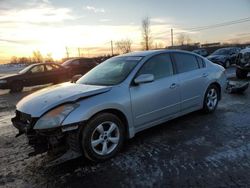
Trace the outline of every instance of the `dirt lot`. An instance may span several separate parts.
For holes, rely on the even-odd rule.
[[[0,187],[102,187],[250,187],[250,89],[248,89],[244,95],[233,95],[225,94],[218,107],[218,109],[214,114],[206,115],[196,112],[150,129],[137,134],[135,138],[127,142],[124,149],[118,156],[111,160],[100,164],[93,164],[81,158],[69,161],[60,165],[53,167],[44,167],[43,163],[44,155],[28,158],[28,154],[31,148],[27,146],[25,137],[14,138],[16,131],[11,125],[10,120],[14,113],[14,105],[24,96],[40,88],[38,87],[26,90],[20,94],[9,94],[4,90],[0,95]]]

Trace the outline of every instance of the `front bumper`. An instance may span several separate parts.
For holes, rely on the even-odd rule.
[[[0,83],[0,89],[9,89],[10,88],[8,83]]]
[[[23,113],[16,110],[16,117],[11,119],[14,127],[18,129],[19,133],[15,137],[25,134],[28,140],[28,144],[34,149],[33,152],[29,153],[29,156],[33,156],[38,154],[47,153],[50,157],[50,159],[57,160],[60,158],[60,161],[62,161],[62,156],[71,157],[81,156],[82,152],[79,143],[79,129],[65,132],[62,131],[61,127],[51,129],[39,130],[34,130],[33,128],[38,119],[39,118],[33,118],[28,114]]]

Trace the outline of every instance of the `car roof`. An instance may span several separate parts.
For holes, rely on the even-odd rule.
[[[194,54],[194,53],[188,51],[180,50],[174,50],[164,49],[162,50],[155,50],[141,51],[133,52],[121,55],[119,57],[127,56],[138,57],[144,57],[154,55],[161,53],[172,52],[181,52],[185,53]]]
[[[80,59],[87,60],[91,60],[95,58],[83,57],[74,57],[76,58],[71,58],[65,61],[72,60],[82,60]]]
[[[33,67],[39,65],[48,65],[55,64],[61,66],[61,65],[57,63],[52,62],[50,63],[35,63],[28,66]]]
[[[236,49],[240,47],[226,47],[224,48],[218,48],[221,49],[225,49],[229,50],[232,49]]]

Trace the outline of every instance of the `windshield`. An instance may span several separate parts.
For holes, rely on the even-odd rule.
[[[31,68],[33,65],[29,65],[31,66],[28,66],[22,70],[18,72],[20,73],[18,74],[23,74],[28,72]]]
[[[77,83],[91,85],[114,85],[118,84],[124,80],[142,58],[143,57],[116,57],[105,61],[90,71],[77,81]]]
[[[220,49],[216,50],[213,54],[214,55],[228,55],[230,52],[230,50],[226,49]]]

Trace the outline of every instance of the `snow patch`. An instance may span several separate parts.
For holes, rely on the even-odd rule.
[[[26,64],[1,64],[0,67],[0,74],[13,72],[17,72],[21,70],[27,66]]]

